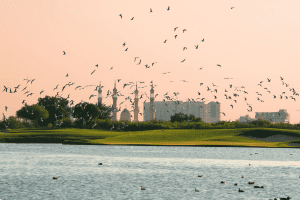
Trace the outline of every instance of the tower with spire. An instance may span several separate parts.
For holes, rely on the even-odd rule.
[[[113,110],[114,108],[113,113],[112,120],[115,121],[117,121],[116,117],[117,107],[117,93],[116,84],[116,80],[115,82],[113,92],[113,97],[112,95],[113,101]]]
[[[98,105],[102,104],[102,93],[101,84],[101,80],[100,83],[98,91]]]
[[[134,91],[135,95],[134,104],[135,104],[134,113],[134,122],[138,122],[138,115],[139,111],[138,104],[138,94],[137,85],[137,81],[136,84],[136,90]]]
[[[156,111],[154,107],[154,97],[155,99],[154,95],[153,82],[152,80],[152,83],[150,93],[150,121],[153,120],[155,120],[155,111]]]

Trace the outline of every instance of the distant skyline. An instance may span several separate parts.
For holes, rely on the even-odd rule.
[[[133,100],[135,87],[123,87],[125,83],[140,81],[145,83],[138,83],[139,96],[145,91],[149,97],[151,80],[156,85],[154,89],[156,96],[155,101],[163,101],[165,93],[178,92],[177,99],[183,102],[189,99],[205,98],[206,103],[213,101],[220,101],[220,112],[224,112],[227,116],[221,115],[221,120],[234,121],[248,114],[251,118],[255,118],[255,112],[276,112],[280,109],[287,109],[292,124],[300,122],[299,85],[300,64],[299,48],[300,44],[299,1],[258,0],[248,1],[233,0],[225,1],[198,1],[194,0],[181,2],[168,0],[163,2],[159,1],[105,1],[93,0],[86,2],[76,0],[58,1],[23,1],[16,2],[1,0],[0,5],[0,114],[4,113],[7,117],[16,115],[16,111],[22,108],[24,99],[28,105],[36,104],[39,97],[59,95],[74,101],[74,105],[82,101],[96,104],[98,93],[95,89],[101,80],[103,87],[103,104],[112,105],[112,97],[105,98],[108,90],[112,92],[116,79],[117,90],[125,96],[118,96],[117,106],[129,95]],[[131,103],[127,100],[121,106],[121,111],[126,107],[130,112]],[[143,97],[139,102],[140,113],[143,113],[143,103],[147,97]],[[63,86],[70,82],[74,84],[62,90]],[[9,93],[10,87],[13,91],[19,85],[16,93]],[[93,85],[80,89],[75,87]],[[8,92],[3,92],[4,86],[8,88]],[[32,82],[23,81],[28,77]],[[139,116],[139,120],[143,121],[143,116]],[[250,104],[253,111],[248,111]],[[120,111],[116,119],[120,119]]]

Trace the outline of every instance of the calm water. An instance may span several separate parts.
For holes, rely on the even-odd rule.
[[[216,199],[267,199],[290,196],[293,200],[300,199],[300,177],[299,162],[300,154],[298,149],[248,148],[222,147],[169,147],[147,146],[99,146],[48,144],[2,144],[0,146],[0,199],[109,199]],[[264,186],[264,189],[255,188],[247,183],[252,180],[257,186]],[[246,192],[238,193],[238,187]],[[146,190],[141,191],[141,186],[145,186]],[[195,186],[200,191],[195,193]],[[53,180],[54,175],[59,180]],[[219,183],[224,180],[226,184]],[[198,175],[204,175],[200,179]],[[242,174],[246,178],[241,178]],[[233,185],[238,182],[238,186]],[[101,161],[102,165],[98,165]]]

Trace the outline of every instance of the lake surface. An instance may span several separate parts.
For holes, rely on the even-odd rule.
[[[0,143],[0,199],[105,199],[199,199],[246,199],[265,200],[290,196],[293,200],[300,199],[300,171],[299,166],[300,152],[298,148],[255,148],[233,147],[200,147],[144,146],[114,146],[104,145],[100,146],[84,145],[38,144],[10,144]],[[254,187],[247,182],[254,182],[258,186],[264,186],[264,189]],[[239,188],[246,192],[238,193]],[[141,190],[141,186],[145,186],[146,190]],[[227,184],[219,184],[224,180]],[[53,177],[60,177],[54,181]],[[196,187],[200,192],[195,192]],[[238,182],[238,186],[233,185]],[[98,165],[101,161],[102,165]]]

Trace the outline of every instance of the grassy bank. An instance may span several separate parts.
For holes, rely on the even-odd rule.
[[[179,129],[167,129],[163,132],[161,130],[136,131],[132,132],[128,131],[124,132],[96,130],[92,129],[79,129],[71,128],[69,129],[41,130],[37,129],[19,129],[9,130],[7,134],[0,133],[0,143],[51,143],[74,144],[108,145],[178,145],[201,146],[228,146],[263,147],[295,147],[293,146],[287,146],[292,142],[295,144],[300,144],[300,130],[292,130],[269,128],[252,128],[230,129]],[[298,141],[294,139],[290,141],[274,142],[261,141],[259,138],[265,138],[277,135],[281,135],[293,137],[299,137]],[[248,137],[256,137],[256,139],[251,139]]]

